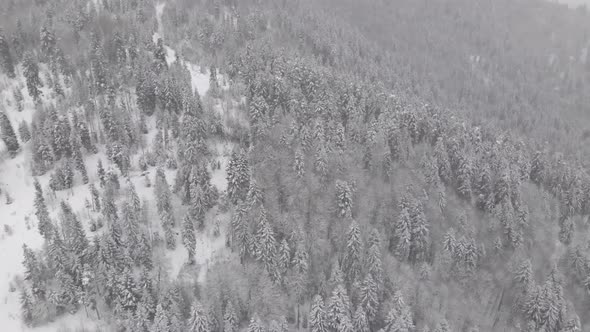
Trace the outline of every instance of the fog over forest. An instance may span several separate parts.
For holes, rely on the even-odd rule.
[[[589,0],[566,0],[560,4],[543,0],[0,0],[0,332],[590,332],[590,12],[576,6]]]

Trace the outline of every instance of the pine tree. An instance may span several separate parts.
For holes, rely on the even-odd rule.
[[[170,189],[165,176],[164,171],[159,167],[156,173],[156,182],[154,187],[154,191],[156,198],[156,203],[158,212],[163,230],[164,230],[167,247],[172,250],[176,247],[175,234],[173,230],[175,223],[172,210]]]
[[[127,181],[127,199],[130,203],[134,212],[138,215],[141,211],[141,202],[136,190],[135,186],[132,181],[128,178]]]
[[[10,78],[16,78],[15,71],[13,60],[10,51],[8,43],[1,29],[0,31],[0,66],[5,74]]]
[[[348,183],[344,181],[336,181],[336,190],[338,210],[338,214],[340,218],[348,217],[352,217],[352,192]]]
[[[130,165],[130,159],[129,150],[123,145],[117,141],[107,144],[107,156],[111,162],[117,166],[121,172],[122,175],[127,176]]]
[[[27,143],[31,138],[31,134],[29,130],[29,128],[27,122],[23,120],[23,121],[20,122],[19,127],[18,129],[20,138],[23,143]]]
[[[241,203],[237,208],[231,219],[231,238],[232,246],[237,248],[239,252],[239,255],[242,260],[246,255],[250,253],[249,250],[250,235],[246,218],[247,216],[247,208],[245,203]]]
[[[412,316],[410,309],[404,302],[403,298],[399,292],[396,292],[393,297],[393,305],[391,309],[387,315],[385,320],[386,326],[385,330],[389,332],[410,332],[414,330],[414,326]]]
[[[423,261],[426,259],[426,255],[429,248],[430,235],[428,222],[426,220],[421,203],[419,202],[413,206],[411,214],[412,223],[411,228],[411,243],[409,255],[410,261],[414,263]]]
[[[24,74],[29,95],[37,102],[42,94],[43,93],[38,89],[43,86],[40,79],[39,74],[39,70],[38,65],[33,56],[30,52],[25,53],[23,62]]]
[[[226,332],[238,332],[239,322],[239,320],[234,309],[233,305],[231,301],[228,301],[226,307],[225,306],[224,316],[223,331]]]
[[[4,112],[0,112],[0,129],[1,137],[7,148],[10,154],[14,156],[18,151],[20,147],[18,140],[12,125],[8,117]]]
[[[73,213],[72,216],[71,230],[67,231],[66,234],[71,234],[69,240],[71,244],[71,249],[75,252],[78,257],[82,257],[85,256],[89,247],[89,243],[84,230],[80,221]]]
[[[138,106],[144,115],[145,114],[151,116],[154,112],[156,105],[156,84],[154,83],[154,79],[150,71],[141,75],[138,79],[136,87],[137,102]]]
[[[451,174],[452,172],[448,154],[443,138],[439,137],[436,142],[434,150],[434,154],[437,161],[438,174],[443,183],[447,185],[451,183]]]
[[[407,260],[409,256],[410,252],[411,242],[412,223],[410,215],[407,208],[403,208],[394,225],[394,241],[392,241],[394,253],[402,260]]]
[[[87,153],[94,153],[98,152],[96,147],[92,143],[90,132],[86,123],[80,119],[75,112],[73,115],[73,125],[79,135],[80,141]]]
[[[188,323],[188,331],[193,332],[210,332],[208,318],[207,320],[207,315],[200,303],[196,302],[191,308],[191,316]]]
[[[233,152],[230,159],[227,169],[227,178],[228,184],[227,189],[227,193],[232,203],[237,204],[241,200],[245,200],[250,186],[250,174],[247,161],[243,153],[239,153]]]
[[[89,186],[89,190],[91,194],[92,199],[92,203],[93,209],[95,212],[100,212],[101,208],[100,200],[100,196],[99,192],[96,188],[93,183],[91,183],[87,186]]]
[[[327,317],[328,325],[333,329],[337,330],[340,326],[341,322],[346,320],[350,321],[350,302],[349,298],[345,289],[342,285],[337,285],[333,291],[327,307]]]
[[[18,112],[22,112],[24,109],[24,97],[21,90],[20,85],[13,89],[13,96],[16,106]]]
[[[155,61],[154,64],[157,72],[161,72],[162,70],[167,69],[166,52],[163,42],[163,41],[160,37],[157,41],[156,46],[154,50],[154,57]]]
[[[364,310],[359,306],[355,312],[353,317],[353,321],[354,331],[357,332],[369,332],[369,323],[366,315],[365,314]]]
[[[265,331],[264,327],[258,315],[255,312],[251,319],[248,327],[247,332],[265,332]]]
[[[46,60],[51,60],[55,52],[56,39],[53,33],[47,26],[43,26],[41,30],[40,36],[41,44],[41,51]]]
[[[347,279],[351,284],[354,283],[361,272],[362,250],[362,241],[359,227],[357,223],[353,220],[351,224],[348,232],[346,238],[346,244],[344,264],[344,268],[347,275]]]
[[[217,77],[217,70],[215,66],[211,66],[209,70],[210,75],[209,76],[209,89],[208,91],[210,95],[214,97],[218,97],[220,92],[220,89]]]
[[[99,158],[97,165],[97,175],[100,183],[100,187],[105,187],[106,185],[106,180],[107,180],[105,171],[102,164],[102,162]]]
[[[311,332],[328,332],[328,327],[327,316],[325,311],[323,299],[320,295],[316,295],[313,299],[309,316],[309,323]]]
[[[35,214],[38,220],[38,228],[40,233],[46,240],[50,239],[53,233],[53,225],[50,219],[48,210],[43,196],[43,192],[40,184],[36,178],[34,182],[35,190],[35,198],[34,202],[35,210]]]
[[[541,151],[536,151],[534,155],[531,163],[530,174],[530,179],[538,185],[542,184],[544,179],[545,168],[544,153]]]
[[[54,162],[54,155],[50,144],[43,130],[33,128],[32,135],[32,148],[34,167],[34,175],[40,175],[44,174],[47,170],[51,168]]]
[[[297,150],[295,154],[294,170],[298,177],[299,178],[303,178],[305,175],[305,162],[303,153],[299,150]]]
[[[373,278],[371,274],[367,274],[367,275],[360,285],[359,299],[360,305],[363,309],[369,321],[373,321],[376,316],[379,309],[379,303],[378,286]]]
[[[21,314],[21,318],[24,324],[28,327],[32,327],[34,324],[34,315],[33,302],[31,298],[26,289],[22,289],[20,295]]]
[[[53,171],[55,172],[51,175],[49,185],[52,190],[57,191],[68,189],[73,186],[73,175],[72,164],[70,160],[66,160]]]
[[[43,267],[36,254],[27,246],[23,243],[23,255],[24,259],[22,263],[25,269],[24,276],[24,280],[28,281],[31,285],[32,291],[33,296],[38,299],[43,299],[46,292],[43,277]]]
[[[91,72],[95,89],[94,93],[98,95],[104,93],[107,87],[107,68],[103,49],[99,39],[97,35],[95,35],[91,37],[92,39],[91,70]]]
[[[70,138],[70,144],[72,153],[72,157],[74,161],[75,167],[80,173],[84,184],[87,184],[89,180],[85,163],[82,154],[81,150],[81,146],[79,138],[76,132],[72,131]]]
[[[439,321],[437,328],[436,327],[435,332],[450,332],[451,330],[447,321],[445,320],[447,319],[443,319],[440,323]]]
[[[383,281],[383,269],[382,265],[381,244],[380,235],[377,229],[373,229],[370,235],[368,243],[369,247],[367,252],[366,265],[367,270],[371,275],[374,279],[377,284],[381,285]]]
[[[256,236],[256,257],[265,264],[266,269],[269,273],[271,270],[272,260],[275,254],[276,244],[274,233],[272,227],[267,220],[266,211],[262,207],[260,214]]]
[[[118,214],[116,204],[114,198],[113,188],[108,187],[103,191],[102,204],[102,213],[110,224],[114,223],[118,218]]]
[[[276,254],[277,259],[277,263],[280,274],[283,275],[287,270],[290,264],[291,260],[291,251],[287,242],[286,238],[283,238],[278,248],[278,250]]]
[[[63,117],[58,117],[53,133],[54,141],[54,151],[57,156],[64,156],[68,158],[72,157],[72,148],[70,144],[71,127],[69,122],[67,118]]]
[[[160,332],[169,331],[170,322],[169,320],[167,311],[164,308],[160,302],[157,307],[154,319],[149,331],[152,332]]]
[[[183,244],[188,252],[188,256],[189,264],[193,264],[194,262],[196,243],[194,225],[193,221],[189,214],[186,214],[183,220],[182,231],[182,238]]]
[[[456,176],[457,182],[457,190],[461,198],[467,201],[471,201],[472,189],[471,180],[473,176],[470,161],[466,156],[460,156],[459,166],[458,173]]]

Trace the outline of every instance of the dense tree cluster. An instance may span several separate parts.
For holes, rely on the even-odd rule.
[[[374,331],[579,331],[588,318],[580,315],[588,299],[590,260],[583,220],[590,214],[590,175],[568,155],[558,155],[535,143],[481,124],[494,100],[514,100],[508,109],[518,106],[517,95],[525,95],[527,108],[546,100],[546,96],[533,96],[529,78],[511,77],[508,61],[485,89],[463,70],[469,66],[484,77],[497,69],[492,62],[505,57],[498,54],[457,67],[458,60],[449,60],[448,72],[429,70],[437,66],[431,55],[407,59],[408,41],[396,33],[398,58],[365,35],[367,27],[347,26],[323,10],[328,1],[293,0],[280,7],[270,1],[178,1],[166,4],[160,21],[156,19],[151,1],[102,1],[98,9],[76,0],[66,4],[63,13],[42,1],[30,4],[35,19],[25,29],[9,22],[12,39],[0,31],[0,67],[12,79],[20,63],[28,95],[37,105],[31,121],[18,124],[19,141],[7,110],[0,112],[1,139],[12,154],[18,154],[22,144],[30,147],[31,170],[36,177],[46,174],[46,187],[35,181],[34,213],[45,244],[39,252],[23,246],[24,283],[20,292],[23,322],[32,326],[47,322],[64,313],[84,309],[87,317],[105,318],[119,331],[285,331],[297,329],[317,332]],[[449,50],[435,27],[442,26],[446,37],[461,18],[468,28],[477,14],[435,4],[421,10],[403,0],[398,11],[416,13],[418,25],[435,8],[445,15],[423,28],[433,36],[432,49]],[[45,197],[83,184],[89,211],[81,214],[67,203]],[[199,54],[210,88],[202,99],[192,85],[189,59]],[[228,248],[202,265],[200,247],[209,237],[223,236]],[[480,117],[474,125],[447,108],[475,107]],[[169,255],[185,256],[186,264],[170,276]],[[25,106],[20,86],[12,92],[18,112]],[[151,190],[136,188],[138,168]],[[461,83],[444,88],[440,83],[451,74]],[[90,168],[85,158],[98,152],[103,158]],[[169,59],[171,46],[177,46],[177,59]],[[573,84],[577,79],[567,77],[558,86]],[[409,68],[420,60],[414,80]],[[342,1],[344,8],[358,8],[349,1]],[[495,87],[495,80],[515,83]],[[516,50],[506,56],[524,59]],[[473,9],[465,0],[451,0]],[[524,66],[528,74],[538,65]],[[444,53],[445,60],[460,50]],[[389,8],[389,4],[375,4],[375,8]],[[154,27],[162,34],[154,41]],[[432,50],[420,44],[415,50]],[[514,87],[514,97],[505,96]]]

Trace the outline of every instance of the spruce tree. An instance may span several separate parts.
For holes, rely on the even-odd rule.
[[[1,137],[6,146],[9,152],[13,157],[17,153],[20,147],[17,137],[10,121],[8,117],[4,112],[0,112],[0,129]]]
[[[8,43],[4,35],[2,30],[0,30],[0,66],[5,74],[10,78],[16,78],[15,71],[13,60],[10,51]]]
[[[256,257],[265,264],[268,272],[272,271],[271,270],[272,260],[275,254],[276,242],[273,230],[267,219],[266,212],[262,207],[260,214],[256,236]]]
[[[426,256],[429,247],[430,237],[429,225],[424,214],[423,208],[420,202],[414,204],[411,214],[412,221],[411,232],[411,243],[409,255],[410,261],[414,263],[426,260]]]
[[[313,299],[311,306],[311,309],[309,315],[309,324],[311,332],[328,332],[328,325],[327,318],[324,306],[324,301],[320,295],[316,295]]]
[[[351,224],[348,232],[346,238],[345,260],[344,267],[347,277],[347,279],[351,284],[355,282],[358,276],[360,275],[362,267],[361,265],[362,259],[362,241],[359,227],[357,223],[353,220]]]
[[[102,162],[99,158],[97,165],[97,175],[99,180],[100,186],[101,187],[105,187],[107,178],[106,175],[104,168],[102,164]]]
[[[79,134],[80,142],[88,154],[89,153],[94,153],[98,152],[96,147],[92,143],[90,132],[86,123],[80,119],[75,112],[73,115],[73,125],[75,129]]]
[[[227,169],[227,180],[228,182],[227,193],[232,203],[237,204],[237,202],[246,198],[248,190],[250,186],[250,174],[247,161],[244,153],[233,152],[230,159]]]
[[[22,263],[24,267],[24,279],[30,283],[33,296],[38,299],[44,299],[46,291],[45,286],[46,281],[44,280],[43,273],[43,265],[39,260],[36,254],[27,246],[23,243],[23,255],[24,259]]]
[[[55,52],[56,43],[56,39],[54,34],[47,26],[43,26],[40,33],[41,47],[41,52],[43,56],[47,61],[51,60]]]
[[[287,332],[289,331],[289,327],[285,317],[281,316],[278,320],[272,320],[269,327],[268,331],[271,332]]]
[[[135,186],[132,181],[128,178],[127,179],[127,199],[131,205],[135,213],[138,214],[141,212],[141,202],[136,190]]]
[[[21,318],[24,324],[28,327],[32,327],[34,324],[34,311],[33,302],[29,294],[26,289],[22,289],[20,295]]]
[[[189,264],[193,264],[194,262],[196,243],[194,225],[193,220],[188,213],[183,219],[182,232],[182,240],[185,247],[188,253],[188,258]]]
[[[59,117],[57,121],[53,132],[54,142],[54,151],[56,155],[63,156],[69,158],[72,156],[71,137],[71,127],[69,121],[66,117]]]
[[[53,225],[51,220],[49,216],[49,212],[46,205],[41,186],[37,179],[34,180],[35,192],[35,201],[34,199],[35,214],[38,220],[38,228],[40,233],[46,240],[50,239],[53,233]]]
[[[403,260],[407,260],[410,252],[412,224],[410,215],[407,209],[405,208],[401,210],[401,211],[394,225],[394,241],[392,241],[393,246],[392,250],[399,258]]]
[[[188,331],[193,332],[211,332],[209,328],[209,324],[206,313],[204,309],[200,303],[196,302],[191,308],[191,316],[188,322]]]
[[[23,120],[23,121],[20,122],[18,130],[19,132],[20,138],[23,143],[27,143],[31,138],[31,134],[29,130],[29,128],[27,122]]]
[[[163,41],[160,37],[157,41],[156,46],[154,50],[154,58],[155,60],[154,65],[156,69],[157,72],[160,72],[166,69],[167,69],[166,52],[163,42]]]
[[[170,189],[165,176],[164,171],[159,167],[156,174],[156,181],[154,188],[154,192],[156,199],[156,204],[162,227],[164,231],[167,247],[172,250],[176,247],[176,239],[174,229],[175,224],[171,202],[171,196]]]
[[[344,181],[336,181],[336,197],[338,208],[338,216],[342,218],[348,217],[352,217],[352,192],[350,187],[348,183]]]
[[[13,89],[13,98],[15,102],[16,106],[18,112],[22,112],[24,109],[24,97],[21,90],[20,85]]]
[[[283,239],[279,245],[278,248],[276,255],[277,267],[278,268],[281,275],[284,275],[290,265],[291,259],[291,251],[287,242],[286,238],[283,238]]]
[[[393,297],[393,305],[391,309],[387,315],[385,319],[386,331],[391,331],[408,332],[413,331],[414,327],[413,319],[412,314],[409,307],[405,303],[400,293],[396,292]]]
[[[262,322],[259,317],[257,313],[254,313],[254,314],[251,319],[248,327],[247,332],[264,332],[265,330]]]
[[[233,306],[232,301],[228,301],[225,308],[224,314],[223,331],[226,332],[238,332],[239,322],[239,320],[237,316]]]
[[[337,285],[333,291],[327,306],[327,317],[328,325],[333,329],[337,330],[342,322],[350,321],[350,301],[345,288],[341,285]]]
[[[139,108],[143,114],[150,116],[153,114],[156,106],[156,85],[153,76],[151,72],[146,72],[139,77],[136,87],[137,103]]]
[[[164,308],[161,303],[159,304],[158,304],[153,322],[149,330],[151,332],[156,332],[169,331],[170,325],[170,323],[167,311]]]
[[[380,239],[380,235],[377,229],[373,229],[370,235],[368,243],[369,247],[367,252],[366,265],[367,270],[371,275],[374,279],[377,284],[381,286],[383,279],[383,273],[382,260]]]
[[[355,312],[353,317],[353,321],[354,331],[357,332],[368,332],[370,331],[369,327],[369,323],[366,315],[363,309],[359,306]]]
[[[72,157],[74,161],[75,167],[80,173],[84,184],[87,184],[89,180],[87,171],[82,154],[80,141],[76,131],[72,131],[70,137],[70,145],[72,153]]]
[[[92,203],[93,209],[95,212],[100,212],[101,208],[100,200],[100,196],[99,192],[96,188],[93,183],[91,183],[87,186],[89,186],[89,190],[91,194],[92,199]]]
[[[40,79],[39,74],[39,70],[38,65],[32,54],[29,52],[25,53],[23,62],[24,74],[29,95],[37,102],[39,99],[42,93],[39,88],[43,86]]]

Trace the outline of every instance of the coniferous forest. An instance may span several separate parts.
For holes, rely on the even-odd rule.
[[[233,332],[470,332],[483,331],[563,332],[590,331],[590,14],[589,9],[537,0],[0,0],[0,307],[0,331]]]

